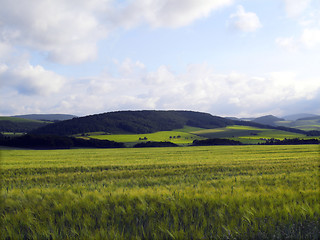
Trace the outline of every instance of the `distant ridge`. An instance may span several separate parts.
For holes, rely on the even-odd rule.
[[[28,133],[35,134],[46,134],[67,135],[82,134],[92,132],[103,132],[106,134],[138,134],[151,133],[161,131],[170,131],[176,129],[180,129],[187,126],[209,129],[225,127],[231,125],[253,126],[254,127],[275,129],[303,134],[307,134],[307,132],[303,130],[280,126],[274,126],[267,124],[263,124],[251,121],[233,120],[217,116],[214,116],[208,113],[189,111],[181,111],[173,110],[167,111],[145,110],[139,111],[123,111],[111,112],[75,118],[50,124],[34,130]],[[278,118],[271,116],[272,120],[278,120]],[[266,116],[268,120],[270,117]]]
[[[103,132],[112,134],[133,133],[150,133],[160,131],[170,131],[170,130],[182,128],[186,125],[194,127],[207,128],[213,128],[224,127],[228,125],[233,125],[233,121],[231,120],[216,116],[207,113],[188,111],[165,111],[144,110],[140,111],[125,111],[111,112],[76,118],[51,124],[30,132],[34,134],[49,134],[68,135],[91,132]]]
[[[46,125],[50,122],[37,120],[28,119],[13,117],[0,116],[0,132],[8,132],[19,133],[28,132],[38,128]]]
[[[51,121],[62,121],[71,119],[77,116],[66,114],[28,114],[26,115],[16,115],[11,117],[14,117],[27,119],[34,120]]]
[[[252,121],[257,123],[267,125],[274,126],[278,125],[275,123],[278,121],[284,121],[284,119],[276,117],[272,115],[268,115],[260,117],[259,117],[252,120]]]
[[[305,113],[298,113],[300,114],[295,114],[291,115],[283,116],[284,119],[290,121],[295,121],[299,119],[303,119],[313,117],[320,117],[320,115]]]

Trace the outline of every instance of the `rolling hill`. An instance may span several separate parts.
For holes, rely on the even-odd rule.
[[[28,132],[33,130],[44,126],[48,124],[48,122],[41,121],[37,120],[33,120],[20,118],[12,117],[0,117],[0,132],[14,132],[21,133]]]
[[[81,117],[54,123],[34,130],[29,133],[34,134],[45,134],[68,135],[81,134],[93,132],[102,132],[105,134],[139,134],[152,133],[160,131],[170,131],[176,129],[180,129],[186,126],[208,129],[220,128],[232,125],[248,126],[269,129],[274,129],[303,134],[307,134],[308,133],[302,130],[280,126],[272,126],[250,121],[245,121],[233,120],[211,115],[207,113],[190,111],[165,111],[144,110],[140,111],[125,111],[111,112]]]
[[[311,117],[308,117],[302,118],[292,121],[279,121],[275,123],[279,126],[283,126],[293,128],[295,128],[307,131],[315,130],[319,131],[320,129],[320,116],[315,116]]]
[[[207,113],[188,111],[159,111],[145,110],[143,111],[127,111],[111,112],[76,118],[51,124],[32,131],[31,134],[47,134],[70,135],[91,132],[103,132],[111,134],[150,133],[160,131],[170,131],[170,130],[182,128],[187,125],[188,126],[204,128],[212,128],[223,127],[234,124],[233,121],[221,117],[213,116]]]
[[[295,121],[299,119],[314,117],[320,117],[319,115],[312,114],[306,113],[298,113],[300,114],[296,114],[284,116],[281,118],[283,118],[287,121]]]
[[[272,115],[266,115],[268,116],[264,116],[253,119],[252,121],[258,123],[268,125],[274,126],[278,125],[275,123],[278,121],[283,121],[284,119],[276,117]]]
[[[26,115],[16,115],[11,117],[13,117],[27,119],[34,120],[51,121],[62,121],[71,119],[77,116],[66,114],[28,114]]]
[[[190,111],[167,111],[143,110],[141,111],[125,111],[111,112],[69,119],[64,121],[50,122],[45,122],[12,117],[8,119],[13,123],[37,123],[38,125],[32,127],[28,134],[14,139],[10,137],[2,136],[3,146],[15,146],[29,141],[27,137],[34,140],[35,144],[34,148],[39,148],[43,147],[42,140],[49,142],[45,147],[62,147],[60,143],[67,142],[68,147],[86,146],[105,147],[118,147],[113,142],[120,142],[128,146],[138,143],[144,143],[148,141],[164,141],[182,145],[190,145],[193,141],[198,140],[217,138],[226,138],[248,144],[255,144],[263,142],[267,139],[274,138],[280,139],[293,138],[302,138],[307,136],[320,136],[320,131],[309,131],[281,126],[272,126],[251,121],[233,120],[211,115],[207,113]],[[267,119],[276,120],[277,118],[267,116]],[[84,142],[78,143],[76,139]],[[317,119],[311,119],[311,121],[317,121]],[[5,120],[6,116],[0,119]],[[65,139],[59,138],[63,136]]]

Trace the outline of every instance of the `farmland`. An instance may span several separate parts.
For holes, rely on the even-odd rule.
[[[0,132],[24,133],[33,129],[38,128],[45,125],[49,124],[49,122],[36,120],[25,119],[14,117],[8,117],[0,116]]]
[[[295,146],[231,146],[194,147],[135,149],[83,149],[61,150],[2,150],[1,171],[1,239],[174,239],[318,239],[320,215],[319,202],[319,145],[299,145]]]
[[[153,133],[145,134],[112,134],[94,133],[90,133],[89,137],[98,139],[103,140],[107,140],[119,142],[123,142],[130,146],[138,142],[145,141],[169,141],[181,145],[186,145],[190,144],[195,140],[200,140],[208,138],[226,138],[239,141],[245,144],[255,144],[265,142],[265,139],[275,138],[280,140],[293,138],[300,138],[302,139],[309,138],[302,134],[289,132],[273,129],[264,129],[255,127],[245,126],[234,125],[221,128],[206,129],[200,128],[186,127],[182,129],[178,129],[171,131],[162,131]]]
[[[276,122],[277,125],[282,126],[288,127],[292,127],[307,131],[314,130],[320,130],[320,119],[319,117],[317,118],[303,119],[299,119],[295,121],[280,121]]]
[[[227,138],[239,140],[244,142],[253,143],[262,142],[261,139],[267,139],[274,138],[282,140],[285,138],[304,138],[306,135],[301,134],[272,129],[265,129],[247,126],[239,126],[236,125],[232,126],[228,126],[224,128],[220,128],[214,129],[195,131],[191,133],[204,137],[211,138]]]
[[[127,144],[127,146],[131,146],[136,143],[144,141],[155,141],[160,142],[169,141],[176,144],[182,145],[186,145],[190,144],[195,140],[200,140],[205,138],[194,134],[189,132],[196,130],[202,129],[200,128],[184,127],[186,128],[169,131],[161,131],[153,133],[141,134],[112,134],[90,133],[89,137],[101,140],[106,140],[119,142],[123,142]]]

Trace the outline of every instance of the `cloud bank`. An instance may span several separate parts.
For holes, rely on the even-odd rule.
[[[296,105],[295,112],[304,111],[307,104],[314,104],[308,107],[315,109],[320,113],[320,87],[316,79],[306,79],[300,82],[300,76],[292,72],[274,72],[261,76],[249,76],[245,74],[234,72],[227,74],[220,74],[215,72],[212,66],[205,64],[191,64],[181,73],[177,74],[164,64],[154,71],[148,71],[143,63],[126,59],[124,62],[115,62],[116,74],[104,73],[99,76],[88,79],[78,79],[70,80],[61,88],[54,88],[48,83],[45,90],[42,85],[35,85],[33,89],[21,89],[20,85],[10,86],[16,88],[16,92],[9,95],[16,98],[16,105],[11,107],[11,111],[37,109],[41,112],[61,112],[82,115],[115,110],[136,109],[185,109],[210,112],[219,115],[225,115],[248,116],[259,113],[263,114],[270,113],[282,115],[289,114],[284,109],[291,104]],[[40,69],[29,69],[25,74],[47,74],[51,77],[51,74]],[[50,102],[41,101],[40,91],[49,94]],[[29,94],[34,94],[34,101],[27,95],[22,95],[21,90]],[[6,109],[9,102],[3,101],[0,109]],[[25,109],[18,106],[20,102]],[[5,97],[9,93],[2,92]],[[55,82],[53,86],[59,86]]]
[[[128,58],[124,60],[115,60],[107,69],[115,69],[111,72],[106,71],[82,79],[63,76],[32,61],[31,53],[40,55],[49,63],[66,66],[72,66],[95,60],[98,55],[99,43],[118,31],[126,31],[143,26],[151,29],[160,28],[170,28],[170,30],[187,26],[201,19],[207,18],[212,12],[234,4],[234,0],[95,0],[91,1],[83,0],[54,0],[10,1],[0,0],[0,70],[1,98],[0,107],[3,115],[31,113],[67,113],[79,115],[126,109],[184,109],[205,111],[220,115],[249,116],[253,114],[288,114],[292,112],[303,112],[307,109],[319,113],[320,91],[319,78],[307,77],[298,72],[282,71],[262,73],[254,75],[233,71],[222,73],[216,72],[213,66],[205,64],[189,64],[183,71],[178,73],[165,63],[154,70],[148,70],[148,64],[141,61]],[[286,16],[300,25],[300,34],[293,36],[280,36],[275,39],[275,44],[294,52],[304,49],[313,51],[320,46],[320,11],[313,10],[311,14],[306,15],[306,9],[310,8],[311,0],[284,0]],[[250,11],[239,5],[234,13],[226,16],[222,23],[227,22],[229,27],[241,32],[251,33],[263,28],[262,23],[256,13]],[[291,105],[296,106],[292,110]]]
[[[46,53],[49,60],[55,62],[63,64],[75,64],[95,59],[97,55],[97,45],[100,40],[107,38],[107,35],[119,28],[130,28],[146,23],[152,27],[163,27],[172,28],[184,26],[191,23],[196,20],[207,16],[214,10],[231,4],[233,0],[140,0],[130,1],[102,0],[87,1],[85,0],[69,1],[59,0],[52,1],[34,0],[25,2],[17,0],[6,1],[2,0],[0,11],[0,42],[28,48]]]

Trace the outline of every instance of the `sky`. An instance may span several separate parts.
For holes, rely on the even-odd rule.
[[[281,116],[299,113],[320,114],[320,0],[89,0],[0,0],[0,115],[4,116],[41,113],[61,113],[82,116],[106,112],[124,110],[189,110],[205,112],[220,116],[255,117],[270,114]]]

